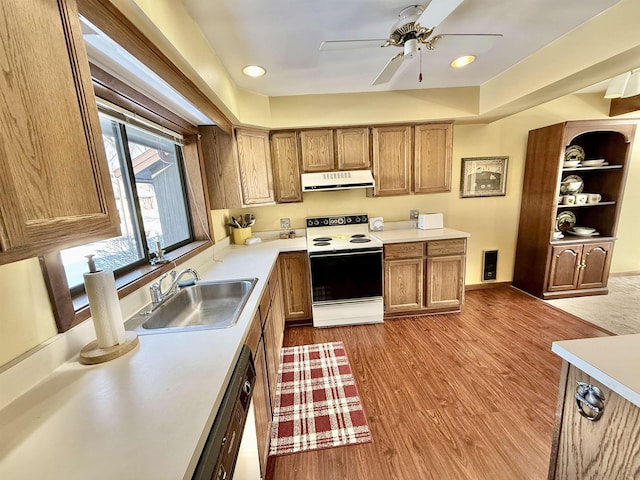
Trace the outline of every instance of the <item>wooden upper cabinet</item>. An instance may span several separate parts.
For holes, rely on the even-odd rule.
[[[240,180],[244,205],[251,205],[275,202],[270,148],[268,131],[253,129],[237,128],[236,133],[238,160],[240,172]]]
[[[414,156],[414,193],[426,193],[447,192],[451,190],[452,141],[452,123],[437,124],[415,125]]]
[[[111,186],[85,48],[76,5],[73,0],[46,2],[39,0],[4,0],[2,4],[0,36],[3,49],[0,82],[0,143],[2,150],[0,162],[0,264],[35,256],[51,251],[114,236],[120,235],[119,219]]]
[[[296,131],[291,132],[279,132],[271,134],[271,147],[274,175],[275,198],[278,203],[302,202],[302,192],[300,174],[300,158]]]
[[[375,182],[374,195],[378,196],[393,195],[407,195],[411,192],[412,136],[412,130],[411,126],[401,125],[397,126],[379,127],[373,128],[373,149],[372,153],[373,165],[373,171]]]
[[[300,131],[300,138],[302,162],[302,167],[304,172],[321,172],[334,170],[335,166],[334,155],[333,129],[318,129],[316,130],[304,130]]]
[[[370,128],[352,128],[336,129],[336,157],[338,170],[365,170],[371,168],[370,141]]]
[[[243,204],[240,176],[237,154],[237,150],[233,136],[228,134],[216,126],[199,126],[200,140],[200,151],[205,168],[207,184],[211,206],[213,210],[219,209],[240,208]]]

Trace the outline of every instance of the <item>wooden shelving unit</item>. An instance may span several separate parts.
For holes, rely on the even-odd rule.
[[[513,285],[542,299],[607,293],[607,281],[630,155],[630,147],[635,134],[635,124],[620,120],[567,122],[529,131]],[[598,193],[603,197],[599,203],[566,205],[559,202],[562,180],[571,175],[579,176],[583,182],[583,193]],[[556,238],[556,217],[567,210],[575,215],[577,225],[595,228],[599,235],[590,237],[577,236],[564,232],[564,238]],[[563,168],[566,147],[577,145],[584,149],[586,159],[606,159],[607,166]]]

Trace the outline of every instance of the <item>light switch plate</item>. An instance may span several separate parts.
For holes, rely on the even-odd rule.
[[[289,229],[290,227],[290,218],[281,218],[280,221],[280,228],[283,229]]]
[[[410,219],[413,220],[417,220],[419,215],[419,210],[415,210],[414,209],[410,210]]]

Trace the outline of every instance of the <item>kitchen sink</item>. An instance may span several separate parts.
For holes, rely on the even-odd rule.
[[[193,330],[216,329],[222,329],[234,326],[237,322],[244,306],[257,281],[255,278],[224,281],[198,282],[194,285],[185,287],[150,312],[149,306],[139,312],[126,322],[127,329],[135,331],[139,334],[164,333]]]

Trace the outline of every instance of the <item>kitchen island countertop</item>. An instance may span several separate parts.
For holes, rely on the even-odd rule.
[[[640,407],[640,334],[625,335],[560,341],[552,343],[552,351],[568,362],[603,384],[622,397],[639,407]]]

